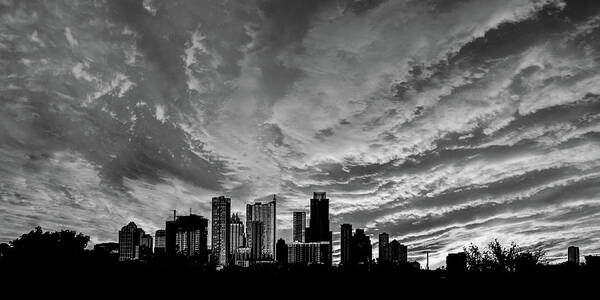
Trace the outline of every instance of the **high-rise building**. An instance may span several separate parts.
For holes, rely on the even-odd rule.
[[[351,262],[351,251],[352,229],[352,224],[342,224],[340,232],[340,248],[341,252],[340,263],[345,266]]]
[[[130,222],[130,223],[123,227],[121,229],[118,234],[119,242],[119,261],[123,261],[136,260],[140,259],[140,249],[141,237],[143,232],[134,222]]]
[[[326,192],[314,192],[313,197],[310,201],[310,217],[309,226],[306,230],[305,237],[306,242],[329,242],[330,246],[329,245],[330,252],[332,248],[332,232],[330,231],[329,216],[329,200],[326,196]],[[330,265],[332,261],[332,254],[331,252],[327,256]]]
[[[363,229],[356,229],[353,238],[352,236],[351,255],[351,260],[353,264],[366,265],[370,264],[372,260],[372,247],[370,237],[366,235]]]
[[[387,263],[391,262],[391,259],[389,243],[389,234],[388,234],[384,232],[384,233],[379,234],[379,240],[378,247],[379,255],[378,262],[381,263]]]
[[[275,258],[276,230],[276,198],[274,194],[272,202],[264,203],[257,202],[253,204],[247,204],[246,215],[246,228],[247,232],[246,237],[246,242],[252,249],[253,245],[259,245],[258,241],[254,241],[253,231],[250,224],[253,222],[261,222],[263,231],[261,234],[262,241],[259,242],[263,250],[260,250],[262,260],[272,260]]]
[[[230,240],[230,235],[231,199],[222,196],[212,198],[212,223],[211,246],[211,251],[213,258],[213,262],[222,266],[226,266],[231,258],[229,252],[230,248],[229,244]]]
[[[296,211],[294,212],[293,213],[293,242],[305,242],[306,219],[306,212],[302,211]]]
[[[174,215],[174,220],[166,222],[165,239],[165,251],[168,256],[183,256],[187,258],[193,259],[201,263],[206,263],[208,254],[207,244],[208,230],[208,219],[198,215],[192,214],[186,216],[178,216]]]
[[[249,226],[250,229],[248,233],[253,238],[249,239],[250,241],[251,255],[250,254],[251,260],[257,261],[265,259],[263,241],[265,240],[263,236],[264,232],[264,224],[260,221],[252,221]]]
[[[166,231],[161,229],[156,231],[155,234],[154,240],[155,244],[154,249],[155,254],[160,255],[165,254],[166,250]]]
[[[284,239],[279,239],[276,244],[276,260],[278,264],[282,265],[286,265],[288,262],[288,248],[286,243]]]
[[[310,218],[309,227],[306,231],[306,242],[312,242],[329,241],[331,238],[331,232],[329,229],[329,200],[326,196],[326,192],[314,192],[313,197],[310,201]]]
[[[287,246],[288,253],[287,254],[288,263],[294,265],[329,265],[331,264],[329,256],[331,252],[330,244],[327,240],[323,242],[310,242],[308,243],[294,242],[288,245]]]
[[[391,262],[396,264],[401,263],[406,263],[408,257],[407,246],[400,244],[397,240],[393,240],[389,245],[390,259]]]
[[[240,219],[238,214],[232,214],[230,228],[230,244],[229,242],[230,249],[229,251],[231,256],[234,258],[238,248],[245,247],[245,237],[244,224]]]
[[[149,234],[142,233],[141,235],[140,242],[140,258],[145,259],[149,258],[152,255],[153,251],[153,239],[151,235]]]
[[[575,264],[579,264],[580,260],[580,258],[579,247],[571,246],[569,247],[568,248],[568,262],[571,263]]]

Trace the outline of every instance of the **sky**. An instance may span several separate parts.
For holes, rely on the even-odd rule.
[[[245,204],[277,197],[278,238],[291,239],[291,210],[307,210],[313,191],[327,191],[336,260],[339,256],[339,225],[347,222],[370,233],[377,258],[377,235],[383,231],[409,247],[409,258],[424,263],[424,253],[429,250],[432,267],[443,263],[447,253],[459,251],[470,243],[482,245],[494,239],[546,250],[549,261],[565,260],[567,246],[579,245],[582,255],[600,253],[600,1],[519,0],[277,0],[219,1],[153,0],[35,1],[0,0],[0,243],[9,241],[39,225],[48,230],[71,229],[90,235],[93,243],[117,241],[117,231],[131,220],[152,234],[176,211],[210,216],[210,199],[221,194],[232,198],[232,211],[245,215]]]

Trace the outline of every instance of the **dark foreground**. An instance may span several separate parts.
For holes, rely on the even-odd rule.
[[[561,295],[577,298],[593,299],[597,297],[596,290],[600,277],[599,270],[580,267],[548,266],[527,272],[517,273],[449,273],[443,270],[434,271],[381,269],[361,270],[344,270],[337,268],[307,268],[291,270],[272,267],[264,269],[236,269],[217,271],[188,266],[164,266],[137,264],[98,264],[86,265],[32,264],[0,264],[0,286],[4,296],[9,291],[18,291],[18,296],[71,297],[85,298],[92,297],[133,297],[137,299],[145,297],[167,297],[171,299],[182,297],[197,299],[223,298],[228,299],[240,297],[253,299],[292,298],[329,299],[374,297],[413,298],[449,298],[462,297],[491,298],[526,297],[537,299]]]

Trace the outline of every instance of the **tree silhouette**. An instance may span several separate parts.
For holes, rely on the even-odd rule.
[[[6,260],[24,260],[37,262],[44,261],[55,261],[74,260],[83,256],[86,247],[90,239],[89,237],[75,231],[65,230],[54,232],[43,232],[42,228],[38,226],[33,230],[10,242],[10,247],[3,250]]]
[[[463,249],[466,255],[467,267],[469,271],[480,272],[511,272],[531,270],[544,262],[545,252],[536,248],[532,250],[519,247],[516,243],[512,242],[509,247],[505,247],[496,239],[489,243],[482,252],[478,246],[471,244]]]

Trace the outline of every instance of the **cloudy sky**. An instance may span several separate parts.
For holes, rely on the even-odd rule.
[[[279,236],[290,237],[291,210],[306,209],[313,191],[326,191],[331,199],[331,228],[338,232],[340,223],[350,223],[372,235],[376,254],[376,235],[384,231],[409,246],[410,258],[423,261],[423,250],[432,251],[432,264],[441,263],[447,252],[458,250],[472,242],[480,245],[494,239],[547,249],[550,259],[564,259],[568,245],[580,245],[582,254],[600,253],[600,1],[506,0],[307,0],[197,1],[193,0],[35,1],[0,0],[0,242],[6,242],[39,225],[47,229],[74,229],[90,235],[94,243],[117,240],[117,230],[131,220],[153,234],[175,210],[209,215],[211,197],[224,194],[232,198],[232,210],[244,213],[245,203],[277,194]]]

